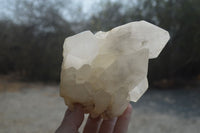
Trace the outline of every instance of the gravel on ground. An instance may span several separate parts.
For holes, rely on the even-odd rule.
[[[131,121],[128,133],[199,133],[200,129],[200,99],[199,97],[200,91],[198,88],[196,91],[186,90],[151,90],[147,91],[145,95],[136,103],[132,103],[133,107],[133,112],[131,117]],[[59,125],[62,120],[64,113],[67,108],[64,103],[63,99],[59,95],[59,87],[56,85],[45,85],[41,86],[35,86],[27,88],[23,88],[19,90],[15,91],[0,91],[0,133],[53,133]]]

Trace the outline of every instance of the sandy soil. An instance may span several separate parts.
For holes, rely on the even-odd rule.
[[[58,86],[42,86],[38,87],[22,88],[20,90],[14,91],[0,91],[0,133],[50,133],[54,132],[60,123],[64,114],[66,107],[64,104],[63,99],[59,97],[58,90]],[[177,97],[176,93],[168,91],[164,93],[160,91],[148,91],[145,95],[137,104],[133,104],[134,108],[132,115],[128,133],[199,133],[200,129],[200,114],[199,97],[191,99],[191,103],[196,103],[192,105],[188,102],[185,108],[184,101],[180,102],[173,98]],[[185,93],[182,99],[186,99],[189,93]],[[178,91],[177,94],[181,94]],[[191,97],[195,97],[192,94]]]

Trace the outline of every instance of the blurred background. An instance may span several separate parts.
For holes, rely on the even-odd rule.
[[[194,0],[116,0],[0,0],[0,133],[27,133],[54,132],[61,121],[63,114],[66,109],[63,101],[59,96],[59,83],[62,58],[62,47],[65,38],[85,30],[90,30],[94,33],[99,30],[106,31],[123,24],[134,21],[141,20],[146,20],[170,32],[171,38],[159,57],[149,62],[149,67],[148,76],[150,88],[140,100],[136,103],[132,103],[134,109],[132,117],[132,121],[129,127],[129,132],[146,133],[198,133],[200,129],[200,31],[200,0]]]

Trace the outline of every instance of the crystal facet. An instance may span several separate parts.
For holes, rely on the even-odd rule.
[[[74,104],[78,103],[83,105],[85,112],[90,113],[92,117],[102,116],[104,119],[121,115],[126,108],[130,100],[136,102],[148,88],[147,73],[149,59],[157,57],[169,39],[169,35],[168,32],[154,25],[144,21],[139,21],[137,22],[132,22],[115,28],[107,32],[98,31],[95,35],[89,31],[86,31],[70,37],[66,38],[63,47],[63,59],[61,75],[60,94],[64,99],[66,104],[72,109]]]

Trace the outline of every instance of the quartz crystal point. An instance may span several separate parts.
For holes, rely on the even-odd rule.
[[[136,102],[143,94],[147,90],[148,86],[147,76],[148,62],[149,59],[157,57],[169,39],[169,35],[168,32],[154,25],[144,21],[140,21],[136,22],[132,22],[115,28],[107,32],[98,31],[95,35],[89,31],[86,31],[67,38],[65,40],[63,48],[63,59],[61,75],[60,94],[65,99],[65,104],[69,106],[69,108],[73,109],[74,104],[78,103],[82,105],[86,113],[90,113],[92,117],[96,117],[100,116],[104,118],[109,118],[121,115],[128,105],[129,101],[133,101]]]

